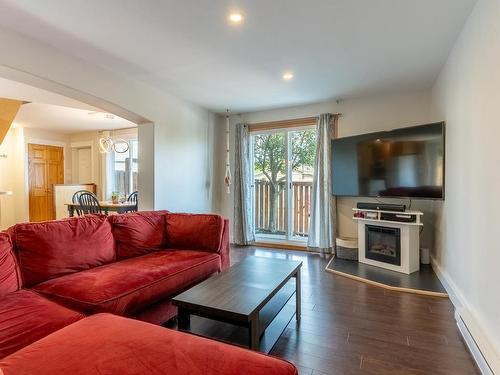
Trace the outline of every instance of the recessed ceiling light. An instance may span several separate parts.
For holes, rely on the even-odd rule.
[[[229,19],[231,23],[237,24],[242,22],[243,18],[242,14],[238,13],[233,13],[229,15]]]
[[[292,80],[294,76],[293,73],[289,72],[287,72],[283,74],[282,78],[287,81]]]

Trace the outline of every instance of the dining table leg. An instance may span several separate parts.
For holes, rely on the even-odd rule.
[[[68,211],[69,217],[74,217],[74,213],[75,209],[74,206],[70,205],[68,205]]]

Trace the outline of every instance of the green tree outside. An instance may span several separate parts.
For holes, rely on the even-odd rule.
[[[277,232],[277,203],[279,195],[285,187],[287,172],[286,138],[285,133],[271,133],[267,134],[261,134],[254,137],[254,167],[256,173],[262,173],[266,178],[270,185],[270,208],[268,214],[269,226],[268,230],[272,233]],[[316,129],[308,129],[306,130],[290,132],[292,149],[290,162],[291,162],[292,171],[297,171],[304,166],[313,166],[315,157],[316,147]]]

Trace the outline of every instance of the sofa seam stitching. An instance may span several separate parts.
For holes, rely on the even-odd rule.
[[[140,287],[136,288],[135,289],[111,298],[101,301],[97,303],[90,302],[86,302],[76,298],[64,296],[60,294],[52,293],[46,292],[48,291],[43,291],[36,289],[35,290],[41,293],[54,296],[65,299],[69,299],[69,300],[82,303],[89,306],[99,306],[100,304],[109,302],[118,299],[136,292],[149,287],[155,284],[163,281],[184,271],[189,270],[197,266],[207,263],[212,260],[207,260],[196,264],[190,267],[174,273],[164,277],[156,281]],[[216,255],[218,254],[213,254]]]

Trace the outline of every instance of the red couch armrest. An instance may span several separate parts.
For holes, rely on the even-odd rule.
[[[174,213],[166,213],[166,244],[168,248],[198,250],[219,253],[221,257],[222,269],[229,267],[229,222],[217,214],[196,214]]]
[[[229,230],[230,224],[229,226],[229,221],[228,219],[224,219],[224,225],[220,251],[221,261],[222,271],[230,266],[230,249]]]

